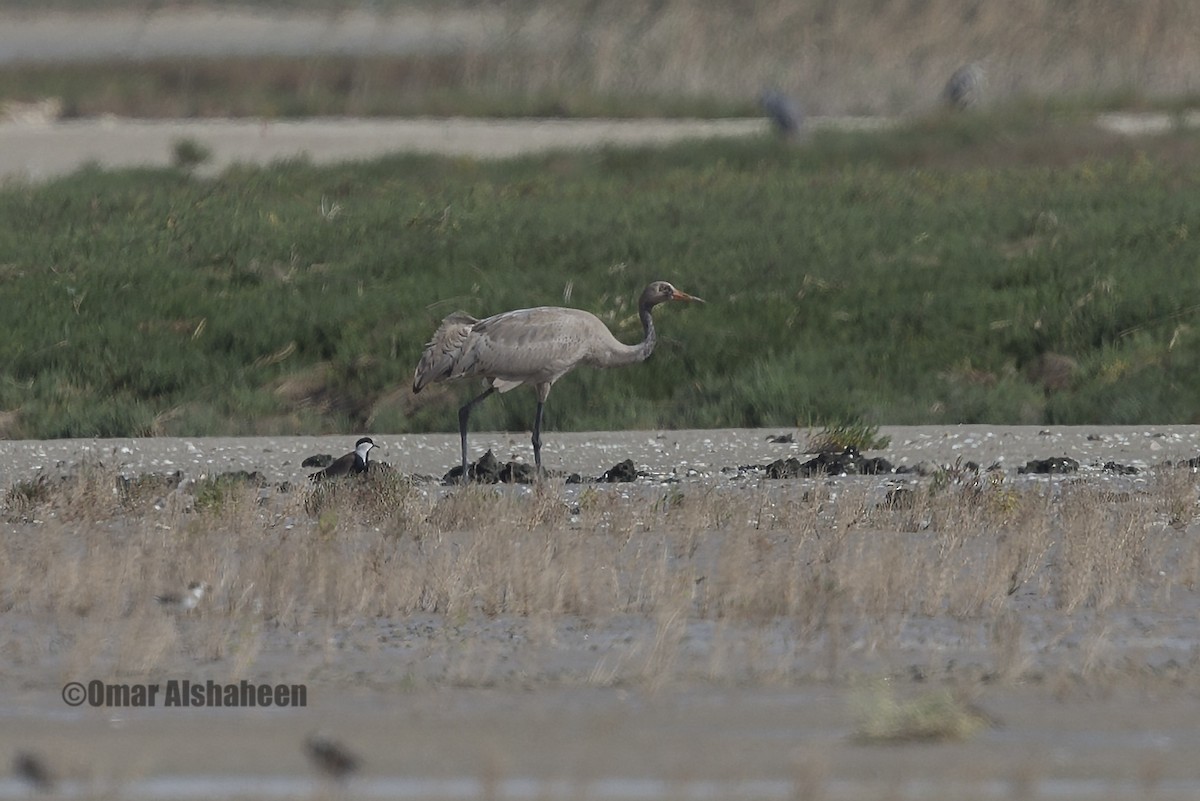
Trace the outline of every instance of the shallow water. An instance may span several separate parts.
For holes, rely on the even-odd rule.
[[[797,798],[797,784],[786,780],[678,781],[616,777],[582,782],[513,778],[488,782],[473,778],[356,778],[336,788],[336,798],[393,799],[400,801],[474,801],[478,800],[537,801],[541,799],[586,799],[593,801],[772,801]],[[1017,797],[1064,800],[1121,798],[1194,799],[1200,796],[1200,780],[1170,780],[1149,784],[1139,781],[1110,781],[1085,779],[1045,779],[1022,783],[994,779],[974,782],[916,779],[900,782],[836,779],[822,784],[820,797],[828,800],[876,798],[921,801],[933,799],[1010,799]],[[119,797],[188,801],[206,799],[288,799],[318,795],[326,785],[316,780],[293,776],[238,777],[168,776],[140,780],[120,786]],[[78,783],[66,782],[39,798],[89,798],[108,795]],[[0,799],[29,799],[29,787],[14,779],[0,779]]]

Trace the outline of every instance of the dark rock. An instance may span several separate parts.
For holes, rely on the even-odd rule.
[[[468,475],[471,482],[490,484],[503,483],[514,483],[529,484],[535,480],[537,473],[534,467],[522,462],[512,461],[501,463],[490,449],[476,462],[468,465]],[[458,484],[462,473],[461,466],[456,466],[446,473],[441,482],[448,484]],[[392,470],[391,466],[381,462],[380,470]]]
[[[334,461],[334,457],[329,454],[316,454],[305,458],[302,462],[302,467],[307,468],[324,468],[328,466]]]
[[[816,475],[838,475],[857,474],[857,449],[849,447],[841,454],[827,452],[819,454],[815,457],[799,466],[798,475],[802,477],[810,477]]]
[[[477,462],[470,466],[470,477],[474,480],[483,483],[498,483],[501,465],[490,448]]]
[[[800,474],[801,464],[798,459],[791,457],[784,459],[778,459],[764,467],[767,478],[776,479],[795,478]]]
[[[500,465],[490,448],[480,459],[467,465],[468,480],[479,483],[498,483],[500,469]],[[461,465],[453,468],[446,473],[443,479],[443,483],[459,483],[462,476],[462,469]]]
[[[894,467],[889,461],[881,457],[864,458],[854,446],[849,446],[840,451],[828,451],[820,453],[809,461],[802,463],[795,458],[779,459],[762,467],[768,478],[776,479],[825,475],[874,475],[894,472]]]
[[[1078,461],[1069,457],[1050,457],[1045,459],[1028,461],[1025,466],[1018,468],[1018,474],[1064,474],[1077,472],[1079,465]]]
[[[874,475],[893,472],[893,465],[882,457],[864,458],[855,446],[848,446],[841,453],[829,452],[822,453],[801,466],[801,475]]]
[[[1112,472],[1121,475],[1135,475],[1139,473],[1138,467],[1132,466],[1128,466],[1117,463],[1113,461],[1108,461],[1103,466],[1103,470],[1107,472]]]
[[[501,466],[498,476],[499,483],[515,483],[528,484],[533,482],[536,476],[536,472],[534,467],[522,462],[511,461]]]
[[[872,457],[861,460],[861,474],[868,475],[889,474],[894,472],[894,466],[886,458],[880,457]]]
[[[631,482],[636,480],[638,474],[633,462],[631,459],[627,459],[610,468],[600,477],[599,481],[614,483],[618,483]]]

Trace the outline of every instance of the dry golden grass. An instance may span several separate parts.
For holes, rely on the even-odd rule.
[[[965,62],[982,61],[988,73],[988,93],[994,97],[1132,93],[1150,96],[1190,94],[1196,90],[1189,78],[1200,66],[1193,41],[1200,28],[1200,7],[1172,0],[1120,1],[1098,9],[1088,3],[1067,9],[1052,0],[1023,0],[1002,4],[964,4],[946,0],[919,3],[890,2],[796,3],[779,1],[755,4],[751,13],[739,6],[680,2],[517,4],[505,8],[506,43],[503,52],[480,52],[463,59],[461,80],[467,85],[545,94],[568,88],[584,95],[753,98],[767,85],[796,93],[817,113],[896,113],[933,105],[950,73]]]
[[[997,474],[918,486],[908,504],[888,506],[869,482],[767,482],[745,486],[589,487],[570,500],[560,486],[442,488],[417,484],[393,472],[375,472],[368,481],[280,492],[246,483],[197,484],[154,476],[127,483],[101,467],[86,467],[72,479],[22,483],[6,493],[0,548],[0,585],[8,614],[54,626],[63,674],[147,675],[183,660],[239,676],[279,647],[278,632],[293,632],[288,649],[378,648],[373,626],[419,618],[434,620],[452,682],[490,682],[499,659],[472,631],[498,624],[519,628],[534,646],[552,645],[565,622],[599,632],[631,631],[627,648],[602,648],[574,675],[559,679],[597,684],[639,680],[652,687],[695,672],[694,649],[706,653],[702,679],[772,682],[795,680],[797,656],[818,654],[823,668],[805,675],[841,676],[854,638],[856,653],[887,652],[910,624],[933,620],[972,623],[987,633],[982,644],[993,680],[1019,680],[1027,674],[1032,656],[1025,642],[1029,616],[1104,615],[1127,607],[1148,611],[1195,587],[1200,576],[1200,543],[1187,527],[1196,514],[1196,480],[1188,471],[1164,471],[1142,492],[1117,494],[1083,481],[1017,484]],[[203,580],[214,590],[194,612],[166,613],[153,596]],[[33,664],[48,658],[12,641],[0,647]],[[1101,667],[1108,642],[1100,631],[1085,667]],[[211,492],[202,506],[194,498],[200,489]]]
[[[504,36],[458,53],[435,55],[383,74],[364,66],[343,79],[357,93],[372,85],[430,87],[485,96],[557,99],[552,107],[569,113],[596,98],[659,98],[659,108],[694,97],[747,103],[770,85],[795,94],[815,113],[901,113],[934,106],[949,75],[965,62],[980,61],[987,71],[987,96],[1002,99],[1025,95],[1161,97],[1193,94],[1200,57],[1192,44],[1200,30],[1200,7],[1176,0],[1119,0],[1101,9],[1090,3],[1066,7],[1052,0],[1018,0],[1003,4],[965,4],[949,0],[921,2],[765,2],[750,6],[680,2],[574,2],[528,2],[488,8]]]
[[[896,114],[934,107],[951,72],[968,62],[981,62],[986,72],[985,99],[1002,101],[1023,96],[1111,99],[1125,106],[1145,98],[1194,97],[1200,56],[1193,44],[1200,29],[1200,6],[1180,0],[1117,0],[1106,4],[1024,0],[988,4],[935,0],[919,3],[888,1],[718,3],[566,0],[562,2],[462,3],[391,10],[424,21],[440,12],[446,25],[462,22],[464,9],[495,33],[456,48],[392,55],[235,58],[171,60],[106,67],[109,79],[95,89],[84,89],[94,65],[63,68],[40,65],[19,68],[0,90],[23,108],[34,106],[28,93],[58,92],[68,96],[55,113],[87,116],[108,113],[137,116],[450,115],[563,115],[748,113],[762,89],[773,86],[800,97],[810,112],[821,114]]]

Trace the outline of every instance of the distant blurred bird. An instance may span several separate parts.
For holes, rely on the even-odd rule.
[[[769,89],[760,94],[759,103],[771,121],[776,131],[784,137],[796,137],[804,127],[805,117],[803,110],[795,100],[779,90]]]
[[[317,481],[339,478],[364,473],[368,468],[368,458],[370,450],[376,446],[371,437],[363,437],[356,442],[355,450],[340,457],[323,469],[309,476],[310,480]]]
[[[40,792],[50,792],[54,785],[54,780],[41,758],[31,752],[21,751],[14,755],[12,770],[14,776],[29,784],[32,788]]]
[[[304,746],[306,754],[311,762],[318,772],[337,781],[343,781],[358,769],[358,759],[350,753],[340,744],[320,734],[312,734],[305,741]]]
[[[154,596],[156,602],[175,611],[189,612],[197,606],[207,592],[211,590],[211,586],[204,582],[193,581],[188,584],[186,591],[182,593],[170,592]]]
[[[943,100],[949,107],[959,110],[967,110],[977,106],[982,102],[985,85],[985,74],[981,65],[977,62],[972,62],[959,67],[950,77],[943,90],[942,96]]]

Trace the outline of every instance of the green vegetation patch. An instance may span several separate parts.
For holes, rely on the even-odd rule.
[[[443,316],[459,308],[477,316],[534,305],[571,305],[597,313],[626,343],[641,338],[634,302],[647,281],[666,278],[709,304],[658,309],[659,348],[647,364],[610,371],[582,370],[557,383],[546,411],[546,430],[855,424],[971,423],[1193,423],[1200,386],[1196,316],[1200,308],[1200,173],[1195,136],[1183,130],[1137,142],[1106,136],[1068,114],[1029,112],[1014,118],[934,119],[884,133],[820,133],[798,146],[767,138],[553,154],[503,161],[407,156],[329,167],[297,162],[231,169],[210,179],[184,169],[84,171],[53,183],[0,189],[0,306],[0,416],[9,437],[33,437],[444,431],[456,429],[455,408],[474,387],[432,387],[415,397],[408,388],[421,349]],[[473,427],[522,430],[531,426],[533,396],[522,389],[479,406]]]
[[[880,686],[856,699],[860,721],[854,739],[861,744],[895,744],[913,742],[941,742],[966,740],[990,724],[990,718],[977,707],[948,690],[930,692],[906,701],[899,701],[888,687]]]

